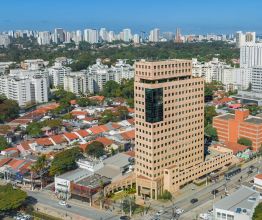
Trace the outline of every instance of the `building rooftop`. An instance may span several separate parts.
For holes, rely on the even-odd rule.
[[[102,176],[104,176],[108,178],[113,180],[114,179],[122,175],[122,171],[114,166],[110,165],[105,165],[105,166],[97,171],[95,172],[98,174]]]
[[[73,170],[65,173],[57,177],[63,179],[70,181],[78,181],[84,178],[93,174],[92,172],[86,169],[79,168],[74,170]]]
[[[130,163],[128,159],[130,158],[130,156],[126,154],[122,153],[118,153],[113,156],[108,158],[103,161],[105,165],[112,165],[116,167],[121,168],[129,165]]]
[[[230,113],[222,115],[218,116],[215,116],[220,119],[225,120],[235,119],[235,115],[233,114],[228,114]]]
[[[261,124],[262,126],[262,118],[256,117],[251,117],[245,120],[245,122],[246,122],[254,124],[259,125]]]
[[[222,209],[225,210],[237,213],[244,213],[248,215],[250,215],[258,203],[255,201],[258,201],[260,197],[260,194],[256,191],[250,188],[243,186],[241,188],[234,192],[230,195],[226,197],[225,197],[214,204],[214,208]]]
[[[98,174],[94,174],[94,175],[89,176],[80,180],[81,181],[75,182],[79,185],[86,186],[93,189],[96,188],[100,187],[101,182],[103,182],[103,184],[107,184],[111,182],[110,179],[104,176],[102,176]]]

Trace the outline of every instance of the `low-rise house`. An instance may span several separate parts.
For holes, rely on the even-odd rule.
[[[259,189],[262,190],[262,174],[257,174],[254,178],[254,186]]]

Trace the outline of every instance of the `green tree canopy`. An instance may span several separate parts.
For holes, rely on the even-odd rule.
[[[159,197],[160,199],[167,200],[172,200],[172,195],[168,190],[164,190],[163,194],[160,196]]]
[[[252,141],[251,140],[247,138],[242,137],[238,139],[238,143],[242,145],[249,146],[247,147],[252,147]]]
[[[51,166],[49,170],[49,172],[51,176],[58,175],[77,168],[77,166],[76,161],[82,156],[81,151],[79,147],[73,147],[75,148],[68,149],[57,154],[55,156],[51,164]]]
[[[205,106],[204,111],[204,124],[205,128],[208,124],[212,124],[213,118],[213,117],[217,116],[216,110],[214,106]]]
[[[217,141],[218,139],[217,132],[216,128],[215,128],[210,124],[208,124],[205,128],[205,135],[211,138],[212,140]]]
[[[105,153],[104,149],[104,145],[101,142],[95,141],[93,142],[87,146],[86,151],[86,153],[90,155],[91,156],[98,158],[104,155]]]
[[[261,220],[262,218],[262,203],[259,203],[257,207],[256,207],[253,215],[252,220]]]
[[[13,188],[11,184],[6,184],[8,185],[0,185],[0,212],[2,212],[14,210],[20,207],[23,203],[27,197],[27,196],[26,192],[22,191],[23,190]]]
[[[106,82],[103,88],[103,95],[106,97],[117,97],[121,96],[120,85],[116,82],[112,80]]]
[[[0,151],[6,149],[7,148],[9,144],[7,142],[6,138],[5,138],[2,136],[0,136]]]
[[[18,116],[20,108],[19,107],[16,101],[9,99],[8,99],[3,95],[0,94],[0,122],[2,122],[2,123],[8,120],[13,119]]]
[[[42,135],[43,133],[41,129],[42,127],[41,123],[37,122],[31,122],[26,128],[26,130],[27,134],[28,134],[33,137],[38,137]]]

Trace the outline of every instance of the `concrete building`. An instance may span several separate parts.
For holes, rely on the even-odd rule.
[[[47,63],[49,62],[42,60],[44,59],[27,59],[29,60],[25,60],[21,62],[21,68],[25,70],[38,70],[42,69],[49,64]]]
[[[149,36],[149,41],[152,42],[159,42],[160,40],[160,29],[156,28],[152,30],[151,29]]]
[[[213,206],[214,216],[214,220],[251,220],[255,209],[258,204],[259,204],[260,200],[260,193],[250,188],[243,186],[241,188],[231,194],[216,202]]]
[[[17,101],[18,105],[22,107],[24,107],[29,104],[36,103],[43,103],[48,101],[49,89],[49,84],[48,77],[45,75],[35,74],[31,73],[25,74],[22,73],[18,74],[2,75],[0,78],[0,94],[5,94],[6,97],[13,100]]]
[[[39,45],[46,45],[50,44],[51,38],[50,32],[46,31],[42,31],[44,32],[39,32],[38,34],[37,41]]]
[[[69,75],[71,72],[71,68],[69,67],[63,66],[61,62],[55,62],[53,67],[52,65],[52,67],[48,69],[50,78],[50,83],[55,87],[61,86],[64,87],[64,80],[65,76]]]
[[[85,72],[72,72],[69,74],[64,76],[64,89],[65,91],[69,91],[76,94],[86,94],[87,92],[87,76]]]
[[[255,66],[262,66],[262,43],[245,43],[240,49],[240,67],[245,68],[251,68]]]
[[[131,65],[126,63],[126,60],[119,59],[114,66],[111,67],[112,72],[113,70],[114,76],[114,81],[118,82],[120,84],[123,80],[124,79],[130,79],[134,78],[134,69]]]
[[[133,38],[132,37],[131,29],[123,29],[123,39],[121,39],[125,42],[131,42],[129,41]]]
[[[4,48],[8,47],[8,46],[10,43],[10,39],[8,35],[4,35],[0,34],[0,47],[6,47]]]
[[[140,42],[140,36],[138,34],[134,34],[133,39],[134,44],[139,44]]]
[[[65,37],[64,30],[61,28],[55,28],[54,35],[54,43],[59,43],[57,44],[62,43],[65,41]]]
[[[190,60],[175,60],[155,61],[148,61],[142,60],[135,63],[135,106],[136,126],[135,131],[136,137],[135,141],[136,169],[136,179],[137,195],[143,197],[148,196],[155,199],[165,190],[172,192],[178,191],[183,185],[200,177],[221,168],[232,161],[232,151],[222,148],[213,148],[213,153],[208,157],[204,158],[204,81],[200,78],[194,78],[192,75],[192,64]]]
[[[239,110],[235,110],[235,115],[233,114],[226,114],[217,116],[213,118],[213,127],[216,128],[218,136],[219,141],[225,142],[226,141],[234,143],[237,143],[239,138],[244,138],[248,139],[252,141],[252,146],[253,150],[258,151],[261,146],[262,142],[262,119],[259,117],[257,117],[249,115],[249,110],[247,109],[237,109]]]
[[[262,66],[255,66],[252,68],[251,79],[251,88],[253,92],[261,93],[262,91]]]
[[[241,31],[237,31],[235,37],[236,35],[236,45],[239,49],[240,48],[246,43],[255,43],[256,41],[256,33],[254,32],[248,32],[244,33]]]
[[[98,31],[95,29],[85,29],[84,32],[84,41],[89,42],[87,43],[93,44],[98,43],[99,39]]]

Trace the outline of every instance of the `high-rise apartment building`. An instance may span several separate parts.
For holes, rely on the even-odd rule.
[[[159,42],[160,40],[160,30],[157,28],[154,29],[150,31],[149,40],[151,42]]]
[[[8,35],[0,35],[0,46],[7,47],[10,43],[10,39]]]
[[[132,38],[132,36],[131,29],[123,29],[123,39],[122,40],[126,42],[129,42]]]
[[[248,32],[244,33],[241,31],[237,31],[235,37],[236,35],[236,45],[239,49],[240,48],[246,43],[255,43],[256,41],[256,32]]]
[[[85,41],[91,44],[98,43],[99,39],[98,31],[95,29],[85,29],[84,32],[84,41]]]
[[[52,86],[56,87],[61,86],[63,87],[64,85],[64,77],[70,74],[72,68],[64,66],[61,64],[63,63],[55,62],[53,66],[50,68],[49,69],[50,82]]]
[[[205,161],[204,154],[204,80],[201,78],[196,78],[192,77],[192,64],[190,60],[180,60],[148,61],[142,60],[135,63],[135,101],[136,133],[135,151],[136,155],[136,184],[138,196],[148,196],[155,199],[165,190],[172,192],[176,191],[185,184],[213,171],[230,162],[232,157],[232,152],[227,150],[215,149],[221,152]]]
[[[240,67],[246,68],[250,68],[254,66],[262,66],[262,43],[245,43],[240,49]]]
[[[42,31],[44,32],[39,32],[38,34],[37,41],[39,45],[45,45],[50,44],[51,37],[49,32],[47,31]]]
[[[65,41],[65,37],[64,30],[61,28],[56,28],[54,32],[54,42],[57,43],[63,43]]]

